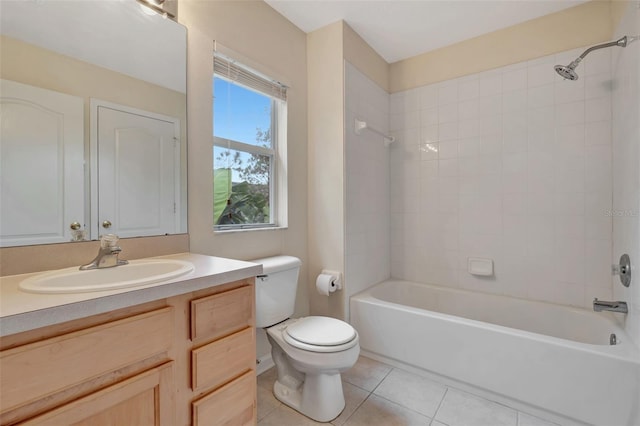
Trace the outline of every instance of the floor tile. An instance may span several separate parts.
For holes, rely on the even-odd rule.
[[[559,426],[555,423],[549,422],[533,416],[520,412],[518,412],[518,426]]]
[[[464,392],[449,388],[440,407],[437,412],[435,419],[449,426],[517,426],[517,411],[501,405]]]
[[[347,382],[366,390],[371,391],[375,389],[378,385],[392,369],[392,367],[386,364],[361,356],[353,367],[342,374],[343,381]]]
[[[303,415],[283,404],[282,404],[262,419],[263,420],[258,421],[258,426],[304,426],[323,425],[327,425],[327,423],[323,423],[317,422]]]
[[[431,419],[418,413],[401,406],[385,399],[372,394],[347,421],[343,426],[371,426],[375,425],[386,426],[429,426]]]
[[[346,421],[366,399],[369,395],[369,392],[362,389],[347,382],[343,382],[343,390],[345,398],[345,407],[341,414],[335,419],[331,423],[336,426],[342,426]]]
[[[272,391],[261,386],[257,386],[257,420],[259,421],[265,417],[281,405],[281,402],[276,399]]]
[[[447,389],[445,386],[423,377],[394,368],[386,377],[374,391],[375,394],[410,409],[430,417],[434,416],[444,396]]]
[[[257,385],[266,389],[272,390],[274,384],[277,377],[277,370],[274,366],[268,370],[257,376]]]

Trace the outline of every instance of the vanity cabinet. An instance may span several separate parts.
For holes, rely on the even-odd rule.
[[[4,337],[0,342],[0,424],[55,425],[189,425],[256,424],[255,333],[254,279],[246,279],[115,311]]]

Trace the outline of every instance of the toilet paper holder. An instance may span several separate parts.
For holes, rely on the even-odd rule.
[[[322,270],[321,273],[322,274],[330,275],[335,277],[336,278],[332,280],[332,285],[335,286],[336,290],[340,290],[343,288],[342,281],[342,276],[340,272],[338,271],[326,270]]]

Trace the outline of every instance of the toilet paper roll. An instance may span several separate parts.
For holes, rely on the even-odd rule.
[[[319,293],[326,296],[329,296],[329,294],[334,292],[336,289],[335,281],[337,277],[333,275],[325,274],[319,274],[316,280],[316,288]]]

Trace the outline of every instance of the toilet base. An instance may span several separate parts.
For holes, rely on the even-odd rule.
[[[340,372],[336,370],[328,371],[316,374],[312,372],[303,373],[294,367],[280,346],[269,337],[272,348],[272,357],[277,370],[277,379],[274,384],[274,395],[279,401],[312,419],[321,422],[329,422],[338,416],[345,407],[345,403]]]
[[[338,417],[345,407],[345,403],[340,373],[334,374],[324,374],[316,375],[306,374],[304,378],[304,382],[297,387],[290,387],[276,380],[273,391],[276,398],[283,403],[304,415],[316,421],[323,422],[328,422]]]

